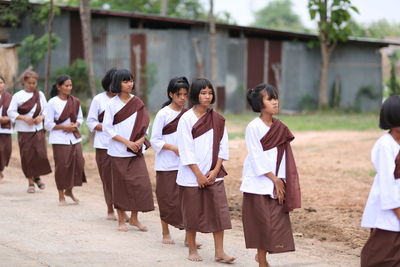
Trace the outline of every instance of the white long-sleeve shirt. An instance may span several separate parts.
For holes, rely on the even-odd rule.
[[[95,96],[92,100],[88,114],[86,123],[88,127],[91,132],[95,132],[94,143],[94,148],[106,149],[108,148],[108,144],[110,140],[110,136],[104,131],[98,131],[94,128],[99,124],[103,124],[98,121],[98,115],[104,111],[112,98],[109,97],[105,91]]]
[[[0,123],[0,134],[11,134],[13,133],[12,122],[11,124],[11,128],[10,129],[2,128]],[[0,118],[3,110],[3,107],[4,106],[0,107]],[[0,93],[0,100],[2,96]]]
[[[400,150],[400,146],[388,132],[378,139],[373,148],[371,154],[372,162],[376,170],[376,175],[373,182],[362,218],[362,227],[371,228],[377,228],[390,231],[400,232],[400,220],[392,210],[400,207],[400,179],[395,179],[394,175],[395,165],[395,160]]]
[[[35,132],[43,129],[43,123],[36,124],[32,125],[27,124],[24,120],[15,120],[20,115],[22,115],[18,113],[18,107],[24,103],[28,100],[33,96],[33,92],[26,92],[25,90],[21,90],[14,94],[7,113],[12,122],[16,124],[14,128],[17,132]],[[47,103],[46,99],[43,93],[39,91],[41,107],[41,111],[39,115],[45,115],[45,111]],[[35,104],[31,110],[23,116],[28,116],[33,117],[37,105]]]
[[[192,136],[192,128],[198,120],[192,108],[182,115],[179,121],[177,131],[178,143],[178,147],[180,155],[180,163],[178,168],[177,181],[178,185],[190,187],[197,187],[198,185],[196,177],[188,165],[193,164],[197,164],[200,170],[204,175],[209,172],[212,164],[212,158],[213,138],[214,130],[211,129],[202,135],[194,139]],[[221,158],[226,161],[229,159],[228,136],[225,127],[223,136],[219,146],[218,158]],[[221,177],[217,177],[216,182],[224,179]]]
[[[271,172],[279,178],[284,179],[286,178],[285,162],[285,153],[283,156],[279,169],[278,175],[276,174],[277,154],[277,147],[264,151],[260,141],[264,135],[271,129],[258,117],[250,122],[246,128],[245,139],[248,154],[244,163],[242,177],[242,183],[240,189],[240,191],[248,193],[273,196],[274,184],[265,174]]]
[[[56,126],[55,120],[58,120],[64,109],[66,104],[67,104],[67,100],[64,100],[56,96],[51,98],[48,103],[46,108],[45,127],[49,132],[49,144],[62,144],[66,145],[75,144],[81,142],[83,138],[76,138],[72,133],[66,132],[62,130],[56,130],[52,129]],[[81,108],[80,106],[77,118],[77,121],[81,126],[83,122],[83,117]],[[62,123],[59,125],[67,125],[71,123],[70,117]]]
[[[172,133],[167,135],[162,134],[163,127],[173,120],[179,115],[181,111],[176,111],[172,109],[168,106],[166,106],[159,111],[156,116],[153,123],[152,130],[151,140],[150,140],[152,147],[156,150],[155,163],[155,171],[168,171],[177,170],[179,165],[179,158],[174,152],[170,150],[162,149],[165,144],[175,145],[176,146],[178,145],[177,132]]]

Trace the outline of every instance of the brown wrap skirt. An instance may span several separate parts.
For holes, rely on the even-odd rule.
[[[112,203],[112,184],[111,165],[110,160],[108,155],[107,154],[107,149],[102,149],[96,148],[96,161],[98,168],[99,173],[103,186],[104,195],[106,204],[111,205]]]
[[[180,208],[179,191],[179,187],[176,183],[177,171],[156,171],[156,195],[160,213],[160,218],[165,222],[178,228],[183,228],[182,223],[182,216]]]
[[[11,134],[0,134],[0,172],[1,172],[6,168],[4,167],[8,166],[11,155],[12,149],[12,139]]]
[[[370,236],[363,248],[361,252],[361,267],[396,267],[400,266],[400,232],[396,232],[379,229],[376,228],[371,230]]]
[[[143,156],[136,157],[114,157],[110,156],[113,187],[113,203],[116,209],[124,211],[137,211],[146,212],[154,210],[154,205],[151,184],[145,161]]]
[[[279,205],[278,200],[274,199],[267,195],[243,193],[242,218],[246,248],[250,248],[263,249],[272,254],[293,251],[295,250],[294,242],[289,214],[284,211],[284,205]]]
[[[25,176],[27,178],[37,177],[51,173],[51,169],[47,154],[47,149],[44,130],[33,132],[18,132],[18,139],[21,161],[22,169]]]
[[[86,182],[86,178],[84,170],[84,163],[85,163],[82,152],[82,147],[80,142],[76,144],[72,145],[52,144],[55,164],[55,177],[56,185],[58,190],[62,190],[71,189],[76,186],[82,186],[82,182]]]
[[[204,188],[179,186],[179,190],[183,222],[183,226],[187,231],[207,233],[212,233],[221,231],[232,228],[228,204],[223,181],[219,181],[211,185],[207,186]]]

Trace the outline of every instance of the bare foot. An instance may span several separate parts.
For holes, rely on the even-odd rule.
[[[223,263],[232,263],[234,262],[236,258],[230,256],[225,253],[222,254],[217,256],[216,254],[215,259],[215,261]]]
[[[148,231],[148,228],[140,223],[138,220],[135,220],[131,218],[129,221],[129,224],[138,228],[139,230],[144,232]]]
[[[196,251],[190,252],[189,253],[188,260],[198,262],[203,260],[201,256],[198,254],[197,249]]]
[[[125,232],[129,231],[128,230],[128,229],[125,224],[120,224],[118,228],[118,231]]]
[[[64,195],[69,197],[76,203],[74,204],[79,204],[80,201],[73,195],[72,191],[70,191],[66,190],[64,194]]]
[[[3,183],[4,183],[4,176],[1,172],[0,175],[1,173],[0,178],[0,184]]]
[[[60,200],[58,205],[61,206],[68,206],[68,204],[65,199],[64,200]]]
[[[171,238],[170,234],[165,234],[167,235],[163,235],[162,243],[164,244],[168,244],[173,245],[175,244],[175,241]]]
[[[198,250],[203,244],[201,243],[197,243],[196,241],[196,246]],[[184,243],[184,244],[186,247],[190,247],[189,246],[187,242],[186,240]]]
[[[117,218],[114,213],[108,213],[107,218],[106,216],[106,220],[111,220],[116,221],[117,219]]]

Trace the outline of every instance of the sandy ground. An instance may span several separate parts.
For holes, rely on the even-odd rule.
[[[57,195],[53,174],[43,177],[47,184],[46,190],[31,194],[25,193],[26,185],[19,163],[18,148],[14,143],[11,165],[5,170],[6,182],[0,185],[0,266],[163,266],[167,265],[182,266],[214,266],[221,265],[213,261],[213,240],[211,234],[200,234],[198,239],[205,246],[199,251],[205,260],[200,263],[193,263],[186,260],[187,250],[183,245],[184,231],[171,229],[177,245],[161,245],[159,217],[158,210],[140,215],[141,220],[150,228],[149,232],[140,232],[132,228],[126,233],[116,232],[116,222],[105,220],[105,207],[100,180],[98,176],[93,153],[85,153],[88,184],[76,189],[76,194],[81,200],[81,204],[62,207],[57,206]],[[296,138],[293,147],[300,173],[303,198],[303,207],[292,214],[293,227],[295,232],[296,252],[270,255],[269,259],[271,266],[359,266],[359,255],[361,247],[368,236],[368,230],[359,228],[362,211],[374,173],[369,159],[369,155],[372,145],[383,132],[295,132]],[[233,229],[225,232],[225,248],[227,252],[238,258],[234,266],[256,266],[254,259],[255,251],[245,249],[240,218],[241,195],[238,191],[245,148],[243,140],[237,139],[230,142],[231,159],[226,165],[229,175],[225,182],[233,219]],[[149,169],[153,166],[154,151],[145,154]],[[154,172],[150,171],[152,182],[154,186]]]

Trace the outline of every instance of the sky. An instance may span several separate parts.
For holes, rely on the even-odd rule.
[[[385,18],[390,21],[395,22],[400,22],[400,0],[353,0],[352,3],[359,9],[360,13],[359,15],[354,15],[355,20],[362,23],[368,23]],[[237,24],[245,26],[253,22],[253,12],[265,7],[271,0],[214,0],[215,12],[228,11],[233,17],[236,20]],[[292,0],[294,12],[300,15],[301,18],[304,25],[309,28],[315,28],[315,23],[310,20],[307,8],[308,0]],[[201,0],[208,9],[209,0]]]

